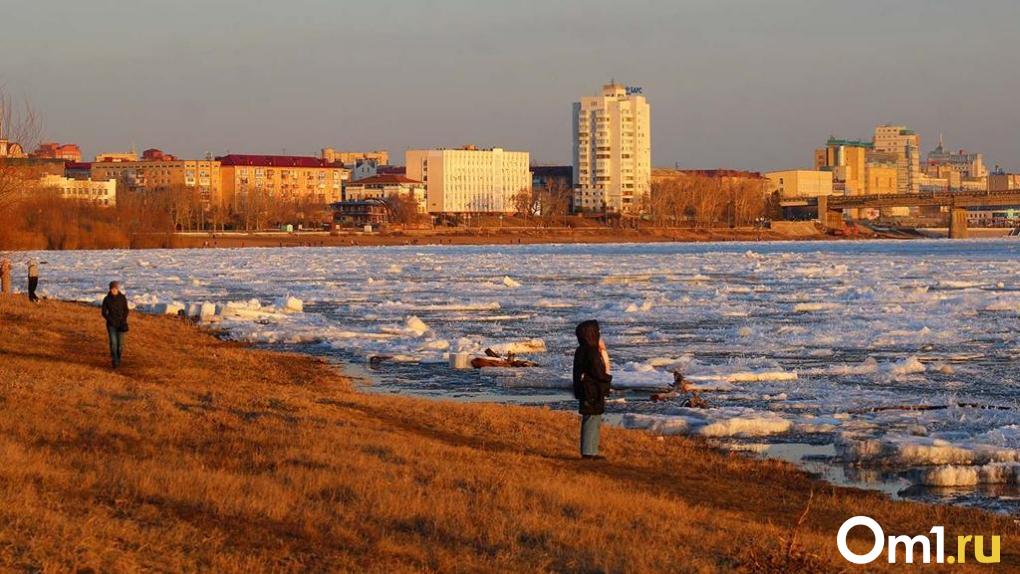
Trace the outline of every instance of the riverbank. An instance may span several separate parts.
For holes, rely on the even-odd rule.
[[[941,524],[954,541],[956,534],[1002,534],[1002,565],[954,565],[958,572],[1020,571],[1016,526],[1010,518],[967,509],[890,501],[877,493],[838,488],[816,481],[787,464],[719,453],[694,440],[611,428],[604,429],[605,462],[579,461],[576,456],[576,415],[536,408],[454,403],[360,393],[335,368],[311,357],[264,351],[221,340],[183,320],[133,314],[123,369],[108,368],[104,328],[94,307],[51,301],[32,307],[22,298],[0,298],[0,562],[14,570],[173,571],[566,571],[839,572],[850,566],[836,552],[834,537],[842,521],[860,513],[873,517],[891,534],[922,534]],[[897,572],[906,567],[875,564],[870,570]],[[865,535],[857,530],[854,547],[863,552]]]
[[[777,222],[773,228],[759,230],[751,228],[667,229],[651,228],[645,229],[613,228],[596,226],[586,227],[542,228],[523,227],[443,228],[373,233],[347,231],[335,233],[321,232],[265,232],[253,233],[235,232],[211,234],[205,233],[181,233],[173,235],[169,245],[175,248],[219,247],[224,248],[261,247],[333,246],[456,245],[552,244],[696,242],[817,240],[831,238],[820,232],[812,222]]]

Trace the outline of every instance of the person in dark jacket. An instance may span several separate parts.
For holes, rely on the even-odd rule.
[[[28,292],[29,300],[34,303],[38,303],[39,299],[36,292],[38,287],[39,279],[39,264],[34,258],[28,261]]]
[[[588,320],[579,324],[575,331],[579,345],[575,352],[573,364],[573,388],[575,397],[579,402],[579,412],[582,416],[580,445],[583,459],[603,459],[598,453],[601,416],[604,412],[606,398],[610,391],[612,377],[609,373],[608,355],[601,337],[598,321]]]
[[[125,333],[129,330],[127,320],[129,312],[128,303],[125,295],[120,291],[118,282],[114,281],[109,284],[109,291],[102,303],[102,315],[106,322],[113,368],[119,367],[123,350]]]

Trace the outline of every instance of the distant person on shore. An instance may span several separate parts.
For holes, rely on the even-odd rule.
[[[109,285],[109,291],[102,303],[102,315],[106,322],[113,368],[117,368],[121,363],[125,335],[128,330],[127,320],[129,312],[128,303],[125,295],[121,292],[117,281],[112,281]]]
[[[0,259],[0,293],[5,294],[9,294],[11,290],[11,264],[9,258]]]
[[[610,391],[612,377],[609,373],[610,365],[608,353],[600,334],[599,323],[595,320],[588,320],[578,324],[575,331],[579,345],[575,352],[573,364],[573,388],[575,397],[579,402],[579,412],[582,416],[580,444],[582,459],[603,459],[599,454],[599,446],[601,417],[605,409],[605,401]]]
[[[39,299],[36,293],[39,281],[39,262],[35,259],[30,259],[28,263],[28,296],[30,301],[34,303],[38,303]]]

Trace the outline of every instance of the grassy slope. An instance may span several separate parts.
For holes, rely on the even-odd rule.
[[[333,369],[311,358],[259,351],[223,342],[173,318],[134,316],[122,370],[108,369],[104,328],[94,308],[51,301],[35,308],[18,299],[0,298],[0,566],[19,571],[72,569],[247,572],[260,570],[325,571],[704,571],[830,572],[850,566],[835,553],[834,534],[844,519],[862,512],[877,518],[889,533],[924,533],[934,524],[945,524],[950,533],[1003,533],[1003,565],[973,569],[979,572],[1020,570],[1015,526],[1010,519],[966,510],[887,501],[879,495],[825,486],[782,464],[715,453],[681,437],[661,440],[633,431],[607,428],[603,437],[608,463],[576,460],[576,418],[571,414],[532,408],[460,404],[356,393]],[[794,528],[813,488],[816,492],[802,526]],[[794,550],[786,545],[795,531]]]

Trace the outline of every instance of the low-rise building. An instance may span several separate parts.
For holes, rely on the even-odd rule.
[[[767,172],[764,176],[769,179],[771,184],[771,190],[779,193],[781,199],[797,199],[816,198],[822,196],[831,196],[833,192],[833,174],[829,171],[807,170],[785,170],[787,171]]]
[[[0,138],[0,158],[25,158],[26,156],[22,147],[19,143]]]
[[[95,155],[94,162],[102,163],[123,162],[131,162],[138,161],[138,154],[133,150],[129,152],[105,152]]]
[[[531,174],[529,170],[529,152],[506,151],[501,148],[479,149],[472,146],[457,149],[407,150],[406,155],[407,178],[426,183],[428,213],[510,213],[515,210],[514,198],[518,193],[531,191]]]
[[[70,162],[80,162],[82,157],[80,147],[74,144],[62,144],[54,142],[44,142],[39,145],[36,150],[31,153],[30,157],[36,158],[55,159],[61,159]]]
[[[332,148],[322,148],[320,158],[331,164],[340,163],[347,167],[352,167],[360,161],[370,161],[377,165],[389,165],[389,155],[387,150],[377,150],[365,152],[357,151],[343,151]]]
[[[220,162],[212,160],[153,159],[137,161],[116,159],[108,154],[100,157],[108,161],[96,161],[91,164],[91,180],[116,180],[121,190],[127,192],[155,191],[160,192],[184,189],[193,189],[199,192],[200,199],[207,205],[223,206],[220,176]]]
[[[103,181],[87,179],[75,179],[58,175],[46,175],[40,179],[40,187],[44,189],[50,189],[58,191],[61,198],[70,200],[85,201],[108,207],[116,206],[117,186],[116,181],[111,179]]]
[[[418,207],[418,213],[423,214],[427,212],[427,195],[424,183],[399,175],[378,175],[376,176],[349,182],[344,187],[344,201],[362,201],[370,199],[386,200],[397,196],[409,198],[415,201]]]
[[[305,200],[324,205],[342,201],[343,187],[351,172],[340,164],[309,156],[259,155],[232,154],[217,158],[223,202],[237,210],[243,208],[249,200],[255,197],[289,201]]]
[[[1011,191],[1020,189],[1020,174],[1007,173],[998,170],[987,177],[987,190],[991,192],[996,192]]]
[[[346,201],[338,202],[332,205],[334,216],[334,223],[339,226],[358,227],[369,225],[375,226],[389,222],[390,210],[386,202],[380,199],[364,199],[366,200]]]

